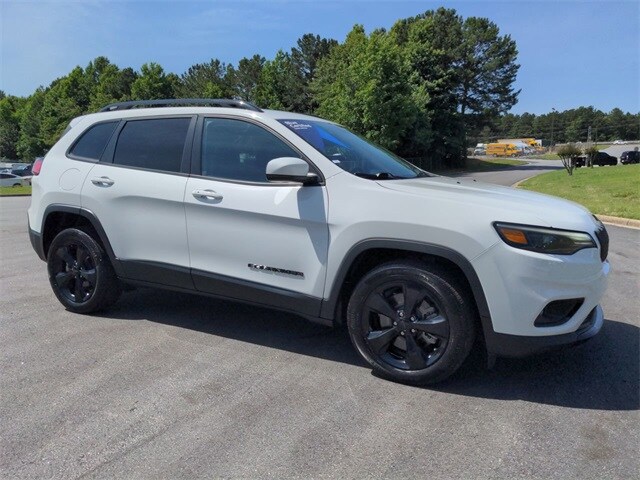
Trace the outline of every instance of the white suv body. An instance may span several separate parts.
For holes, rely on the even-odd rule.
[[[609,265],[606,260],[607,238],[603,225],[582,206],[552,197],[479,182],[431,175],[397,179],[389,175],[355,175],[349,171],[348,145],[335,125],[315,117],[253,108],[187,106],[121,109],[78,117],[47,154],[38,175],[33,177],[32,203],[28,211],[31,241],[42,259],[50,259],[52,241],[66,228],[87,225],[107,256],[118,279],[125,282],[213,295],[287,310],[330,325],[347,318],[356,349],[380,372],[398,381],[419,382],[441,380],[461,364],[459,357],[442,372],[437,368],[437,332],[415,337],[425,349],[409,363],[402,358],[402,342],[407,353],[414,346],[405,334],[415,330],[404,324],[402,307],[395,322],[389,323],[393,312],[376,313],[373,328],[359,311],[353,296],[362,288],[368,305],[378,297],[364,288],[376,269],[404,261],[407,269],[432,273],[457,288],[477,326],[491,355],[515,356],[588,338],[599,332],[604,317],[598,305],[606,287]],[[153,162],[153,144],[175,134],[185,139],[177,172],[126,164],[130,158]],[[266,180],[255,170],[270,159],[275,154],[283,165],[293,156],[307,163],[313,182]],[[113,129],[98,159],[75,154],[80,139],[98,124],[96,131]],[[557,232],[561,242],[587,242],[573,253],[541,253],[532,245],[518,246],[530,237],[553,243]],[[368,339],[393,327],[398,336],[378,359],[369,344],[359,344],[358,336]],[[150,141],[149,154],[139,151],[149,127],[167,130]],[[455,345],[455,326],[450,320],[440,345]],[[423,315],[440,301],[434,292],[419,307]],[[57,275],[72,278],[72,265],[61,263]],[[391,290],[383,295],[394,309],[400,302]],[[321,143],[343,152],[331,155],[317,147]],[[215,165],[223,158],[233,159],[233,165]],[[248,178],[233,178],[245,166]],[[449,307],[441,303],[436,310],[443,315]],[[49,269],[52,285],[56,289],[55,271]],[[403,269],[378,273],[380,279]],[[406,285],[420,285],[421,278],[415,277]],[[72,282],[67,299],[75,299]],[[401,287],[407,305],[409,292]]]

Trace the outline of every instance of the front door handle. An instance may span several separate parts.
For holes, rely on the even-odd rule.
[[[199,189],[192,191],[192,195],[196,198],[201,199],[206,199],[221,200],[223,199],[223,195],[216,192],[212,190],[208,189],[204,190]]]
[[[107,187],[111,186],[115,183],[114,180],[110,179],[109,177],[104,176],[97,178],[93,178],[91,181],[94,185]]]

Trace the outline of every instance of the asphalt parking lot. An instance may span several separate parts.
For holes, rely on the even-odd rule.
[[[430,478],[635,478],[640,470],[640,334],[639,305],[640,231],[610,226],[612,276],[603,304],[606,320],[602,333],[588,343],[568,350],[521,360],[500,359],[490,372],[475,358],[446,383],[424,389],[399,385],[374,377],[354,352],[345,333],[315,325],[288,314],[187,295],[144,289],[126,293],[111,311],[95,316],[80,316],[64,311],[48,285],[45,267],[32,250],[26,232],[27,198],[2,198],[0,208],[0,478]]]

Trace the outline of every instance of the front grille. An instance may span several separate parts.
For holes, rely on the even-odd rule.
[[[608,255],[609,243],[609,237],[606,229],[601,222],[600,225],[596,231],[596,235],[600,244],[600,257],[603,262],[605,261]]]

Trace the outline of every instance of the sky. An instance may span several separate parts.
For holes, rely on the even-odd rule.
[[[640,1],[584,1],[575,0],[494,2],[477,0],[456,2],[349,0],[178,1],[108,0],[67,1],[63,0],[0,0],[0,89],[11,95],[28,96],[39,86],[46,86],[78,65],[84,67],[97,56],[105,56],[120,67],[139,69],[142,64],[152,61],[160,63],[167,72],[184,73],[191,65],[215,58],[234,65],[242,58],[258,53],[270,60],[280,48],[288,51],[303,34],[312,33],[342,41],[355,24],[362,24],[368,32],[376,28],[390,28],[396,20],[442,6],[456,9],[462,17],[476,16],[487,17],[499,26],[501,34],[509,34],[518,44],[520,69],[515,87],[522,90],[513,113],[544,113],[591,105],[606,112],[616,107],[634,113],[640,112]]]

